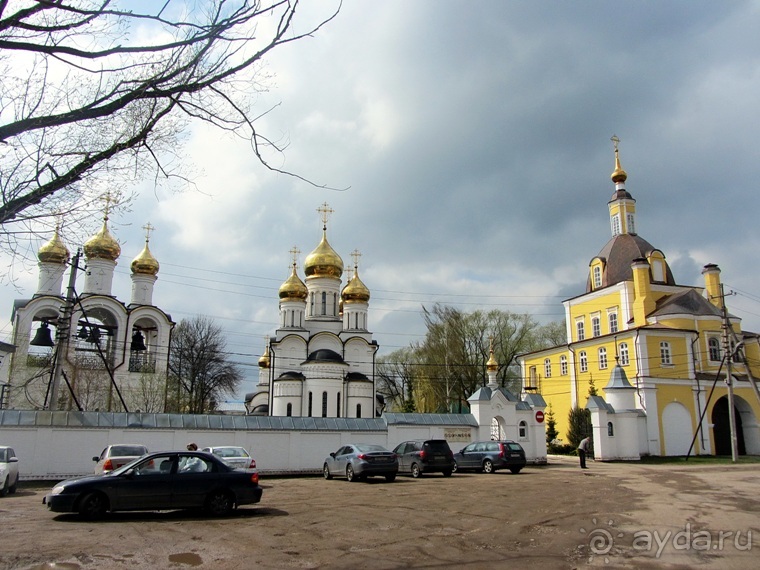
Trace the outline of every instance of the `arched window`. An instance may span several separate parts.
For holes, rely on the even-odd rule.
[[[286,412],[286,416],[290,417],[291,415],[292,417],[292,403],[288,403],[287,405]]]
[[[581,351],[579,354],[580,366],[580,371],[583,372],[587,372],[588,368],[588,362],[587,355],[585,351]]]
[[[671,350],[670,343],[663,341],[660,345],[661,365],[672,365]]]
[[[581,317],[581,319],[580,319],[576,321],[577,341],[581,341],[585,339],[585,333],[584,322]]]
[[[594,289],[599,288],[602,286],[602,275],[601,266],[598,265],[593,268]]]
[[[607,430],[609,438],[614,436],[614,427],[612,422],[608,422],[607,425]]]
[[[627,343],[623,342],[619,346],[620,366],[627,366],[629,363],[629,351]]]
[[[341,395],[339,391],[337,394],[337,408],[336,406],[337,413],[337,417],[340,417],[341,415]]]
[[[610,311],[608,314],[609,333],[614,333],[618,332],[618,320],[616,311]]]
[[[598,315],[594,315],[591,320],[592,324],[592,333],[593,337],[597,337],[601,335],[601,331],[600,318]]]
[[[527,439],[527,423],[523,420],[519,422],[518,427],[518,432],[519,438],[524,440]]]
[[[628,212],[627,217],[627,230],[629,234],[634,234],[636,233],[635,226],[635,219],[633,214]]]
[[[567,357],[565,355],[561,355],[563,356],[560,356],[560,374],[563,375],[567,375],[568,371],[567,361]]]
[[[335,316],[337,315],[338,302],[337,299],[337,293],[333,293],[332,315]]]
[[[618,214],[617,214],[613,216],[612,216],[611,220],[612,230],[612,235],[615,236],[619,235],[621,233],[620,222],[620,218]]]
[[[322,393],[322,417],[327,417],[327,415],[328,395],[326,391]]]
[[[721,350],[720,343],[719,339],[715,337],[711,337],[708,342],[709,352],[709,360],[717,362],[721,361]]]
[[[326,292],[322,292],[321,313],[322,315],[326,315],[327,311],[326,307],[327,303]]]
[[[312,417],[313,401],[313,393],[310,391],[308,394],[308,417]]]
[[[356,418],[361,418],[362,416],[362,408],[361,403],[357,403],[356,408]]]
[[[551,362],[548,358],[544,360],[545,375],[546,379],[551,377]]]
[[[607,369],[608,364],[607,363],[607,353],[606,348],[602,347],[603,348],[599,348],[598,352],[599,366],[600,369]]]

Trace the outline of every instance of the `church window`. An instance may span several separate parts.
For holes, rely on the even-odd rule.
[[[546,379],[551,377],[551,362],[548,358],[544,360],[544,365],[545,375]]]
[[[328,395],[326,391],[322,393],[322,417],[327,417],[327,415]]]
[[[606,348],[603,347],[598,349],[599,367],[601,369],[607,369],[608,365]]]
[[[612,233],[613,237],[619,235],[621,232],[620,223],[620,219],[619,214],[615,214],[617,215],[612,216],[611,220],[612,228]]]
[[[579,354],[580,364],[580,371],[583,372],[587,372],[588,368],[588,362],[587,355],[585,351],[581,351]]]
[[[585,330],[583,318],[582,317],[576,321],[577,341],[581,341],[585,339]]]
[[[629,363],[629,351],[627,343],[624,342],[620,344],[619,349],[620,362],[621,366],[627,366]]]
[[[313,315],[315,314],[315,295],[312,291],[312,293],[310,293],[310,314]]]
[[[308,394],[308,417],[312,417],[313,401],[313,393],[310,391]]]
[[[627,232],[630,234],[634,234],[636,233],[634,220],[634,216],[632,213],[628,213],[627,216]]]
[[[362,408],[361,403],[357,403],[356,408],[356,418],[361,418],[362,416]]]
[[[618,319],[616,310],[609,310],[608,314],[609,333],[614,333],[618,332]]]
[[[536,366],[531,366],[529,370],[529,386],[534,387],[537,385],[537,375]]]
[[[722,359],[721,355],[720,340],[716,337],[712,337],[708,340],[709,354],[709,360],[716,362],[718,362]]]
[[[598,315],[594,315],[591,320],[592,324],[592,333],[593,337],[597,337],[601,335],[601,331],[600,318]]]
[[[563,356],[560,356],[560,374],[563,375],[567,375],[568,371],[567,361],[567,357],[565,355],[561,355]]]
[[[339,391],[337,394],[337,417],[340,417],[341,415],[341,395]]]
[[[337,293],[333,293],[333,310],[332,312],[333,316],[337,316],[337,309],[338,305],[337,298]]]
[[[327,299],[326,292],[322,292],[321,299],[321,314],[326,316],[327,312]]]
[[[519,438],[522,440],[526,440],[527,438],[527,423],[523,420],[519,422],[518,431]]]
[[[671,350],[670,343],[664,341],[660,343],[660,349],[661,365],[672,365]]]
[[[653,281],[661,282],[665,282],[664,265],[663,260],[659,259],[654,259],[651,264],[653,276]]]
[[[612,422],[608,422],[607,424],[607,428],[608,436],[610,437],[614,437],[614,427]]]
[[[288,403],[286,409],[286,416],[290,417],[291,415],[292,417],[292,403]]]
[[[597,265],[593,268],[594,289],[602,287],[602,273],[601,266]]]

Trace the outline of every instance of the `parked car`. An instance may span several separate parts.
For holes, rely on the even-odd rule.
[[[399,473],[409,473],[415,478],[419,478],[423,473],[440,472],[447,477],[451,475],[455,468],[453,454],[448,443],[445,439],[432,439],[430,440],[409,441],[399,444],[393,451],[398,455]]]
[[[349,481],[363,480],[370,476],[384,476],[389,483],[395,480],[399,466],[396,454],[379,445],[369,444],[351,444],[340,447],[336,452],[330,454],[325,460],[323,467],[323,472],[325,479],[331,479],[335,476],[344,477]]]
[[[148,453],[148,448],[140,444],[117,444],[108,446],[101,452],[100,456],[96,456],[91,459],[96,463],[94,474],[108,473]]]
[[[84,518],[92,520],[101,518],[106,512],[144,510],[204,509],[212,515],[219,516],[227,514],[240,505],[259,503],[263,492],[258,483],[258,472],[234,470],[213,454],[195,451],[153,452],[106,474],[69,479],[57,484],[42,501],[53,512],[75,512]]]
[[[19,475],[18,466],[18,459],[13,449],[6,446],[0,446],[0,497],[6,496],[7,494],[16,492]]]
[[[519,443],[509,440],[497,441],[475,442],[468,445],[457,453],[454,456],[457,471],[468,470],[475,470],[487,473],[492,473],[500,469],[509,469],[513,474],[517,474],[526,464],[526,458],[524,450]]]
[[[233,446],[216,446],[214,447],[205,447],[202,451],[212,453],[221,459],[225,463],[231,467],[235,468],[250,469],[256,468],[256,463],[245,448]]]

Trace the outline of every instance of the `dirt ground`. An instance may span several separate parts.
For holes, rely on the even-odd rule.
[[[320,477],[262,478],[263,498],[259,505],[240,508],[230,518],[214,519],[187,512],[116,513],[97,523],[81,522],[76,516],[51,514],[41,502],[50,485],[22,482],[17,493],[0,499],[0,569],[85,569],[188,568],[213,569],[268,568],[543,568],[615,567],[620,568],[758,568],[760,544],[760,465],[645,465],[590,462],[589,470],[581,471],[575,458],[550,457],[548,466],[527,468],[520,473],[427,475],[418,480],[400,476],[393,484],[380,479],[367,482],[326,481]]]

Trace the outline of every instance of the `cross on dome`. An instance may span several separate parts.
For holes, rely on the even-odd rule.
[[[317,210],[320,215],[321,219],[323,223],[323,230],[326,230],[326,226],[330,215],[335,211],[331,208],[330,208],[327,202],[324,202]]]

